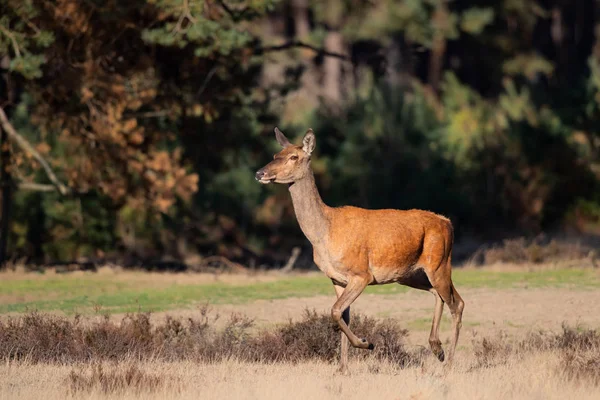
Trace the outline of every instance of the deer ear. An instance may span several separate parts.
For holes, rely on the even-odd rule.
[[[303,139],[303,151],[309,155],[312,153],[315,147],[316,143],[316,141],[314,133],[312,129],[308,129]]]
[[[289,141],[281,131],[276,127],[275,126],[274,132],[275,130],[276,139],[279,144],[284,148],[292,145],[291,144]]]

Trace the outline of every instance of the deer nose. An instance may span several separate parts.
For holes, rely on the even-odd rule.
[[[262,169],[261,169],[257,171],[255,177],[256,180],[259,181],[262,179],[265,174],[264,170]]]

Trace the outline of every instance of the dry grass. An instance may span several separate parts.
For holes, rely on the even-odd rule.
[[[474,339],[473,350],[476,362],[472,368],[487,368],[507,364],[509,360],[526,356],[530,354],[550,351],[558,354],[560,362],[556,367],[556,373],[566,380],[579,381],[596,387],[600,386],[600,362],[598,358],[600,354],[600,333],[590,329],[579,330],[563,325],[562,332],[556,333],[541,331],[528,333],[525,338],[516,341],[512,340],[506,335],[501,333],[493,338]]]
[[[510,239],[506,239],[500,244],[489,247],[484,247],[475,252],[471,257],[467,265],[481,265],[486,266],[502,264],[527,266],[536,265],[552,266],[559,264],[563,267],[570,263],[579,267],[586,266],[597,268],[600,264],[599,256],[593,244],[587,244],[576,241],[569,241],[550,239],[543,235],[528,239],[523,237]]]
[[[109,367],[104,366],[101,364],[94,364],[90,366],[83,366],[72,370],[68,376],[67,380],[69,393],[73,395],[77,395],[81,393],[87,393],[100,392],[104,394],[121,394],[129,392],[149,394],[166,387],[176,388],[178,381],[176,377],[170,377],[155,372],[151,373],[142,369],[137,365],[133,363],[124,363],[126,364]]]
[[[104,399],[113,398],[174,399],[282,399],[334,399],[361,400],[373,398],[384,399],[551,399],[596,399],[600,394],[598,386],[566,379],[557,371],[562,360],[556,351],[544,351],[525,354],[518,357],[510,356],[504,364],[489,367],[473,369],[474,360],[472,356],[462,354],[452,371],[445,371],[442,364],[431,358],[421,367],[400,368],[394,364],[373,360],[352,361],[350,377],[336,373],[336,366],[322,361],[307,361],[299,363],[250,363],[232,359],[211,363],[146,361],[135,363],[139,376],[162,376],[161,381],[152,381],[151,390],[141,384],[127,385],[113,382],[127,382],[125,378],[113,378],[111,384],[102,384],[100,379],[82,389],[73,389],[71,375],[83,370],[88,377],[92,374],[89,368],[50,364],[36,364],[12,363],[0,365],[0,398],[25,399],[42,397],[46,400],[73,398]],[[132,365],[131,361],[123,364],[101,364],[105,375],[125,376]],[[146,378],[140,378],[131,382],[142,382]]]
[[[57,278],[88,278],[91,276],[108,278],[119,282],[141,284],[151,287],[159,288],[176,284],[202,284],[218,282],[222,282],[234,285],[264,282],[271,282],[279,280],[284,276],[306,275],[306,272],[298,273],[283,274],[279,271],[253,270],[249,269],[243,272],[229,273],[217,271],[213,273],[183,272],[179,273],[167,272],[150,272],[135,270],[128,270],[118,266],[103,266],[94,271],[88,271],[78,270],[67,273],[59,273],[54,269],[50,268],[43,270],[43,273],[39,273],[22,265],[18,265],[12,268],[8,267],[0,272],[1,280],[16,281],[25,279],[41,281]],[[318,275],[314,271],[308,275]]]
[[[111,398],[301,398],[410,398],[414,399],[443,398],[598,398],[600,394],[600,334],[594,330],[563,327],[561,332],[537,331],[518,339],[501,334],[491,337],[473,337],[471,349],[461,349],[453,369],[447,369],[427,351],[409,351],[403,346],[407,331],[391,320],[378,320],[359,315],[352,320],[353,329],[359,334],[371,338],[377,345],[375,352],[353,350],[351,356],[351,376],[336,374],[339,334],[328,315],[307,311],[300,321],[287,323],[252,335],[248,330],[252,321],[240,315],[232,315],[222,329],[214,327],[217,317],[205,309],[198,320],[166,318],[160,323],[153,323],[147,314],[131,314],[118,323],[106,318],[85,323],[78,317],[71,319],[43,314],[29,314],[0,324],[0,357],[5,361],[0,367],[0,398],[44,398],[48,400],[67,397],[100,399]]]

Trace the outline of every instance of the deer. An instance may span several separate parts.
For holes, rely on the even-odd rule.
[[[262,184],[278,183],[287,184],[297,221],[301,230],[313,247],[313,262],[333,283],[337,299],[331,310],[331,316],[341,330],[339,372],[348,373],[348,356],[349,344],[356,348],[374,349],[374,345],[364,338],[357,337],[350,329],[350,306],[357,299],[367,286],[395,283],[430,292],[435,296],[435,306],[429,340],[431,351],[441,363],[446,358],[439,336],[439,328],[444,304],[448,305],[453,321],[453,334],[445,365],[451,365],[462,325],[462,316],[465,304],[453,284],[451,276],[451,256],[454,238],[453,225],[448,218],[427,210],[366,209],[353,206],[330,207],[323,202],[316,185],[311,163],[311,157],[316,146],[316,138],[312,129],[307,130],[300,145],[293,145],[276,126],[274,135],[282,150],[273,156],[273,160],[256,172],[255,179]]]

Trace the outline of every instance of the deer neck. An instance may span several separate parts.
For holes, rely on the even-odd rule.
[[[310,170],[307,176],[291,184],[289,188],[296,216],[301,229],[313,246],[323,243],[328,235],[329,227],[329,223],[328,214],[329,208],[322,200],[317,188],[312,170]]]

